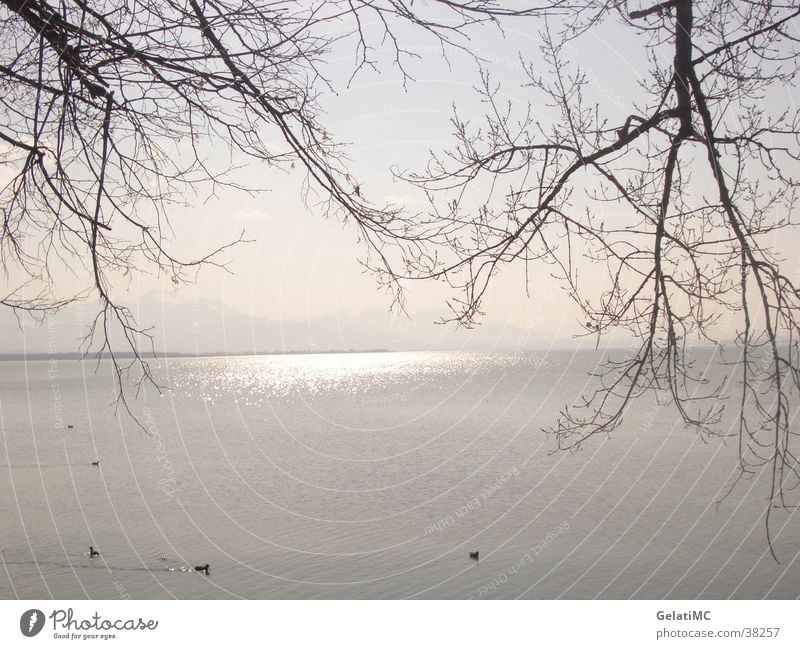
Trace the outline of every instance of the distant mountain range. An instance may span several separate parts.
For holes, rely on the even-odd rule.
[[[159,352],[194,355],[258,353],[281,353],[382,350],[404,351],[415,350],[514,350],[539,349],[554,345],[553,335],[527,330],[491,319],[470,330],[451,324],[444,325],[434,324],[441,314],[433,312],[416,313],[411,317],[394,315],[386,311],[372,310],[355,315],[336,313],[317,316],[306,321],[276,320],[241,313],[227,308],[220,302],[204,298],[192,300],[152,293],[142,297],[133,310],[139,326],[153,326],[153,348]],[[73,354],[79,351],[79,345],[93,314],[90,303],[68,308],[38,326],[26,320],[20,330],[13,315],[0,309],[0,354],[46,354]],[[557,341],[559,346],[574,346],[575,342],[566,337]],[[120,338],[115,343],[120,352],[126,348]],[[141,340],[142,349],[151,349],[146,340]]]

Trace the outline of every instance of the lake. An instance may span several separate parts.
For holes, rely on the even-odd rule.
[[[588,375],[602,355],[591,351],[552,351],[539,353],[369,353],[165,359],[151,363],[163,390],[146,389],[129,403],[147,434],[114,402],[115,390],[109,365],[70,360],[0,363],[0,598],[264,598],[474,598],[797,598],[800,594],[800,517],[777,511],[774,527],[779,564],[769,556],[764,529],[767,487],[765,475],[741,483],[723,499],[738,473],[736,440],[702,439],[679,422],[674,408],[647,397],[634,402],[616,433],[589,440],[578,453],[556,452],[554,439],[541,430],[554,423],[560,409],[595,384]],[[697,352],[711,372],[720,371],[711,352]],[[90,544],[101,550],[101,557],[87,557]],[[209,563],[209,575],[189,569]]]

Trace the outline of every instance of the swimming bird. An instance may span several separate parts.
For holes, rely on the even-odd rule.
[[[472,551],[470,552],[469,553],[469,558],[476,560],[480,559],[479,558],[479,551]]]
[[[98,461],[93,461],[92,464],[94,466],[99,466],[100,462]]]
[[[199,572],[203,572],[207,574],[208,574],[210,568],[209,564],[205,564],[204,566],[195,566],[195,571]]]
[[[89,554],[90,558],[98,557],[101,556],[99,552],[100,551],[95,550],[93,546],[89,546],[89,550],[90,550]]]
[[[73,429],[74,427],[73,425],[69,424],[67,426],[68,429]]]

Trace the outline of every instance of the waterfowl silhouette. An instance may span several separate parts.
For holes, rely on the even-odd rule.
[[[100,462],[98,461],[93,461],[92,464],[94,466],[99,466]]]
[[[68,429],[73,429],[74,427],[73,425],[69,424],[67,426]]]
[[[195,566],[195,571],[199,572],[203,572],[207,574],[208,574],[210,568],[209,564],[205,564],[204,566]]]
[[[479,558],[479,551],[472,551],[470,552],[469,553],[469,558],[476,560],[480,559]]]
[[[99,552],[100,551],[95,550],[93,546],[89,546],[89,557],[92,558],[101,556]]]

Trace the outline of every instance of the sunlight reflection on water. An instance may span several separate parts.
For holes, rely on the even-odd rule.
[[[55,426],[49,363],[5,364],[0,375],[3,436],[0,461],[0,492],[16,496],[0,500],[2,561],[0,596],[118,597],[120,583],[131,597],[629,597],[724,597],[797,596],[800,571],[793,555],[800,530],[792,517],[781,519],[778,537],[786,561],[780,567],[764,555],[762,480],[752,480],[715,505],[736,474],[735,449],[716,440],[706,443],[678,424],[673,410],[646,397],[632,406],[621,429],[611,437],[593,440],[580,453],[554,453],[553,440],[542,433],[564,406],[585,390],[599,357],[595,353],[562,351],[538,354],[424,353],[333,354],[174,359],[154,364],[167,391],[146,390],[133,405],[153,436],[146,436],[109,404],[113,395],[107,374],[84,363],[58,362],[58,388],[73,429]],[[163,569],[160,556],[172,557],[176,565],[213,564],[210,579]],[[82,555],[90,543],[100,546],[105,564],[91,563]],[[466,553],[479,547],[481,560],[471,562]]]
[[[386,388],[393,385],[420,384],[430,378],[446,380],[456,377],[462,380],[494,370],[507,371],[523,365],[530,369],[540,366],[543,361],[533,359],[530,355],[514,354],[404,352],[406,353],[310,354],[205,359],[187,361],[187,368],[173,378],[173,388],[184,388],[188,396],[194,396],[193,388],[203,397],[213,399],[214,395],[235,394],[257,402],[273,396],[312,395],[336,392],[352,394]]]

